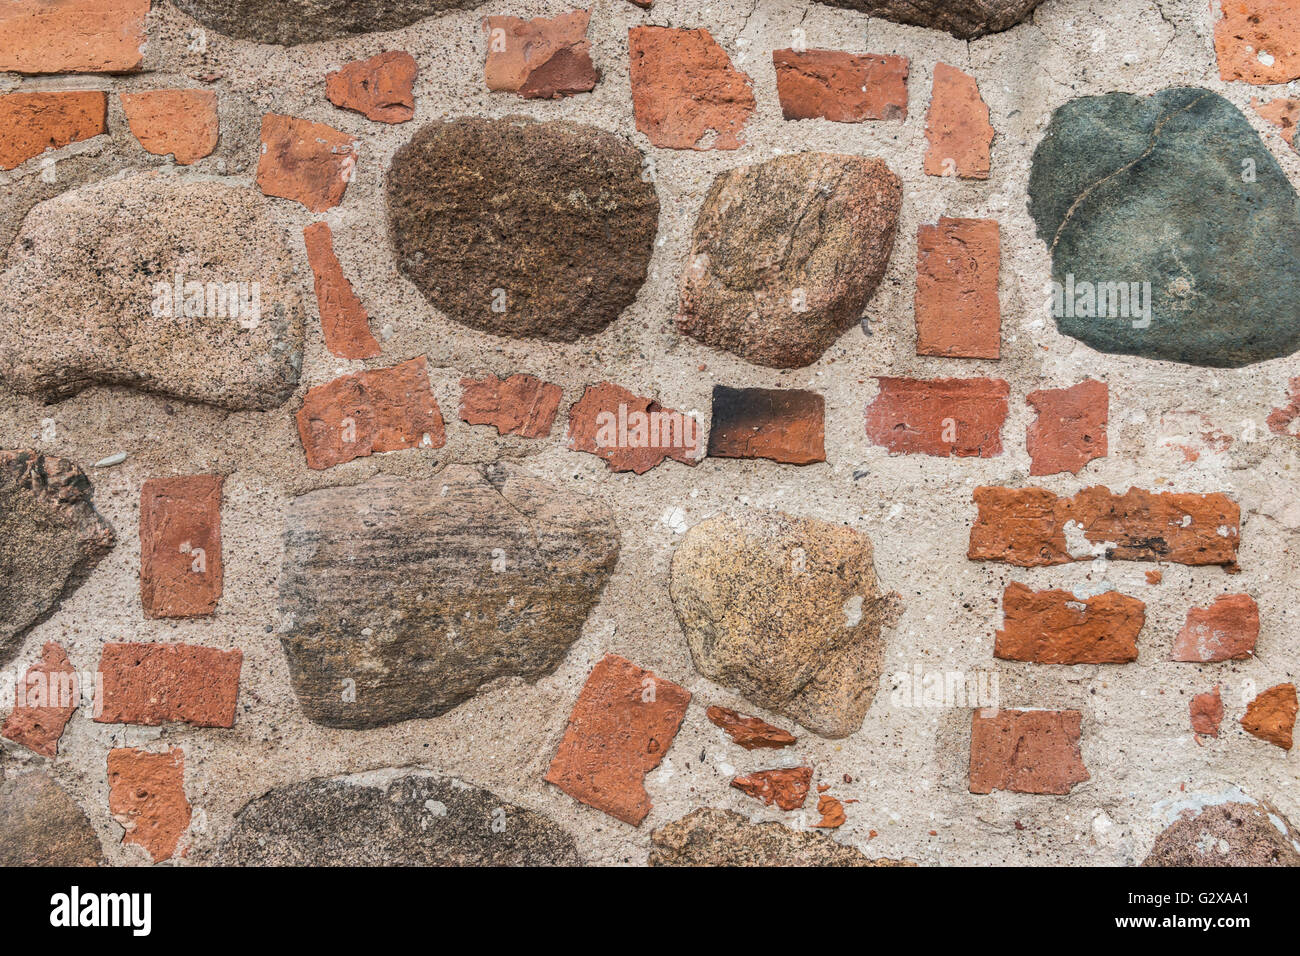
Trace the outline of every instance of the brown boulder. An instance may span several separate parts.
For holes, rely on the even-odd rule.
[[[776,822],[754,824],[738,812],[700,807],[684,817],[653,832],[649,862],[651,866],[682,867],[769,867],[774,866],[833,867],[908,866],[915,865],[904,861],[868,858],[855,848],[837,843],[827,835],[796,831]]]
[[[1157,837],[1142,866],[1240,867],[1247,866],[1300,866],[1300,836],[1292,825],[1272,805],[1232,800],[1196,809],[1187,809]]]

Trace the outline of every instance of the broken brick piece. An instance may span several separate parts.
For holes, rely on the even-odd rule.
[[[182,722],[201,727],[232,727],[234,723],[243,655],[240,650],[225,651],[208,647],[170,643],[108,643],[103,646],[100,667],[100,712],[93,718],[97,722],[155,726],[170,722]]]
[[[512,16],[489,16],[482,24],[489,35],[485,74],[486,84],[491,91],[516,92],[526,98],[558,99],[564,96],[592,91],[601,78],[591,59],[587,32],[590,10],[575,10],[553,18],[536,18],[527,20]]]
[[[184,792],[184,752],[179,746],[166,752],[156,753],[134,748],[110,749],[107,759],[110,813],[125,830],[122,843],[140,845],[149,853],[155,863],[172,857],[191,820],[191,807]]]
[[[916,354],[957,358],[999,359],[1001,336],[999,286],[1000,262],[1000,234],[997,220],[941,217],[937,225],[922,225],[918,231],[918,268],[915,313],[917,333]]]
[[[1258,85],[1281,84],[1300,78],[1300,11],[1295,0],[1222,0],[1222,17],[1214,25],[1214,41],[1221,79],[1225,81],[1241,81]]]
[[[331,228],[327,223],[317,222],[303,229],[309,265],[313,272],[315,289],[326,347],[336,358],[361,359],[378,356],[382,350],[369,328],[367,312],[351,286],[334,251]]]
[[[821,817],[818,823],[812,824],[812,828],[822,828],[831,829],[841,827],[846,821],[846,816],[843,804],[836,798],[822,794],[818,800],[818,811]]]
[[[1289,751],[1293,744],[1292,734],[1297,714],[1297,690],[1293,683],[1284,683],[1265,690],[1248,703],[1246,711],[1240,722],[1244,730],[1262,740]]]
[[[825,401],[823,396],[815,392],[793,389],[733,388],[715,384],[712,399],[712,420],[708,442],[708,456],[718,458],[765,458],[776,462],[801,465],[825,461],[824,434]]]
[[[758,718],[741,716],[738,712],[715,705],[707,708],[706,715],[710,722],[724,730],[737,745],[747,750],[763,749],[779,749],[793,744],[797,741],[793,735]]]
[[[1081,712],[1072,710],[1062,711],[981,710],[973,712],[969,784],[970,793],[987,794],[995,790],[1039,794],[1067,795],[1075,784],[1091,778],[1083,763],[1080,750]]]
[[[835,122],[854,123],[870,120],[906,120],[908,105],[907,79],[909,70],[909,58],[900,56],[857,55],[840,51],[782,49],[773,52],[778,94],[784,120],[824,119]]]
[[[1289,380],[1289,392],[1286,405],[1272,410],[1266,418],[1266,424],[1273,433],[1292,437],[1300,437],[1293,429],[1293,424],[1300,416],[1300,376]]]
[[[1191,725],[1194,733],[1218,738],[1220,728],[1225,712],[1220,693],[1220,687],[1216,685],[1211,692],[1196,695],[1192,697],[1189,706]]]
[[[261,151],[257,173],[257,184],[264,194],[296,201],[317,214],[340,204],[354,174],[360,141],[327,125],[274,113],[268,113],[262,118]]]
[[[660,764],[671,745],[685,715],[691,694],[679,685],[659,677],[614,654],[607,654],[593,668],[573,708],[562,741],[544,779],[575,799],[634,826],[639,826],[652,807],[644,786],[644,777]]]
[[[463,389],[459,415],[462,420],[472,425],[490,425],[496,427],[499,435],[517,434],[525,438],[544,438],[550,433],[562,396],[560,387],[527,374],[517,373],[503,380],[491,374],[481,379],[462,378],[460,383]]]
[[[1183,662],[1215,662],[1246,659],[1253,655],[1260,628],[1259,608],[1255,601],[1247,594],[1231,594],[1217,597],[1209,608],[1190,608],[1185,623],[1175,639],[1171,660]]]
[[[1016,581],[1006,588],[1003,599],[1004,623],[996,635],[994,655],[999,659],[1050,664],[1091,664],[1132,662],[1138,658],[1137,638],[1145,622],[1145,606],[1142,601],[1111,591],[1081,600],[1067,590],[1035,591]]]
[[[1089,461],[1108,455],[1108,384],[1099,381],[1087,380],[1068,388],[1038,390],[1029,393],[1025,400],[1036,412],[1037,418],[1027,429],[1026,438],[1027,448],[1031,461],[1030,474],[1035,476],[1066,472],[1077,474]]]
[[[1300,122],[1300,99],[1280,98],[1265,102],[1252,98],[1251,105],[1260,116],[1280,129],[1280,133],[1287,144],[1300,151],[1300,147],[1295,140],[1296,127]]]
[[[140,532],[141,552],[141,598],[146,616],[150,618],[179,618],[205,616],[214,613],[223,590],[223,569],[220,516],[224,475],[195,475],[147,480],[141,490]]]
[[[107,94],[99,91],[61,91],[32,93],[11,93],[0,95],[0,170],[10,170],[50,149],[57,149],[107,132]]]
[[[954,176],[965,179],[988,179],[990,171],[990,149],[995,132],[989,120],[989,111],[981,96],[974,78],[944,63],[935,66],[931,103],[927,117],[926,133],[928,145],[924,160],[924,173],[933,176]]]
[[[416,448],[435,449],[445,445],[445,431],[442,416],[429,384],[425,358],[421,356],[390,368],[364,371],[339,377],[325,384],[308,390],[296,419],[308,466],[318,470],[377,453]]]
[[[0,71],[26,74],[85,73],[122,73],[138,71],[142,65],[146,18],[150,10],[150,0],[6,0],[0,7]]]
[[[30,667],[21,681],[15,687],[15,707],[0,730],[0,735],[12,740],[43,756],[55,758],[59,739],[78,705],[80,697],[77,674],[60,643],[50,641],[43,644],[41,660]]]
[[[596,455],[604,459],[612,472],[631,471],[642,475],[668,458],[694,467],[703,453],[698,422],[691,416],[664,407],[653,400],[636,395],[620,386],[605,382],[587,387],[581,399],[570,408],[567,442],[571,449]]]
[[[629,29],[631,91],[637,129],[648,137],[653,146],[678,149],[738,149],[745,142],[739,134],[757,107],[750,79],[744,72],[734,69],[727,54],[706,29],[685,30],[658,26],[640,26]]]
[[[172,155],[178,165],[189,165],[211,154],[218,144],[220,128],[217,96],[214,91],[197,89],[147,91],[138,93],[121,93],[119,97],[132,133],[144,149],[155,155]]]
[[[940,457],[993,457],[1002,454],[1001,430],[1008,412],[1009,385],[1005,380],[983,378],[923,380],[891,377],[878,377],[880,392],[866,410],[866,433],[873,443],[899,454],[925,454]]]
[[[730,785],[769,806],[774,804],[784,811],[791,811],[803,807],[808,795],[813,774],[813,767],[804,767],[775,769],[755,772],[748,775],[735,777]]]
[[[405,123],[414,117],[413,86],[418,74],[418,66],[415,58],[405,51],[387,51],[364,60],[349,62],[326,76],[326,95],[335,106],[360,113],[371,120],[391,124]]]
[[[1050,566],[1105,556],[1106,560],[1166,561],[1191,565],[1220,565],[1235,573],[1240,524],[1240,508],[1223,494],[1155,493],[1134,488],[1121,495],[1095,485],[1071,497],[1060,497],[1042,488],[979,487],[972,493],[979,512],[971,530],[968,558],[972,560],[1002,561],[1022,567]]]

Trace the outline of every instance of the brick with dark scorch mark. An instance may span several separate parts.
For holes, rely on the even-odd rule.
[[[776,462],[801,465],[825,461],[824,434],[825,401],[822,395],[813,392],[793,389],[733,388],[716,384],[713,389],[712,416],[708,445],[708,456],[718,458],[765,458]]]

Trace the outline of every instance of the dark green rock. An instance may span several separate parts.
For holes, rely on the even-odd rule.
[[[1060,331],[1100,351],[1214,367],[1240,367],[1300,350],[1300,202],[1292,185],[1243,115],[1224,98],[1201,88],[1171,88],[1150,97],[1119,93],[1073,100],[1057,110],[1035,153],[1029,186],[1030,212],[1051,253],[1056,302],[1050,304]],[[1079,283],[1150,284],[1149,315],[1131,303],[1126,311],[1111,287],[1106,294],[1106,314],[1067,314],[1069,278],[1074,277],[1075,301],[1086,312],[1086,288]]]

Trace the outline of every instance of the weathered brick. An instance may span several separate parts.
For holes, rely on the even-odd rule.
[[[817,823],[811,824],[812,828],[833,829],[840,827],[846,822],[846,814],[842,802],[836,798],[822,793],[818,799],[818,812],[821,818]]]
[[[707,708],[706,715],[710,722],[724,730],[735,744],[747,750],[761,749],[777,749],[789,746],[796,742],[794,735],[758,718],[742,716],[738,712],[715,705]]]
[[[10,170],[50,149],[57,149],[107,132],[107,93],[95,91],[71,91],[67,92],[14,93],[0,95],[0,169]]]
[[[1025,400],[1037,412],[1034,422],[1028,426],[1026,436],[1027,449],[1031,460],[1030,474],[1035,476],[1066,472],[1077,474],[1089,461],[1108,455],[1108,384],[1093,380],[1087,380],[1068,388],[1038,390],[1029,393]]]
[[[364,60],[350,62],[326,75],[326,92],[329,99],[335,106],[357,112],[374,121],[392,124],[405,123],[414,117],[413,85],[418,74],[418,66],[415,58],[405,51],[387,51]]]
[[[1299,437],[1293,427],[1294,423],[1300,416],[1300,376],[1289,380],[1289,391],[1286,404],[1271,411],[1266,419],[1266,423],[1270,430],[1277,434],[1293,437]]]
[[[1065,795],[1077,784],[1091,778],[1083,762],[1080,749],[1081,723],[1082,717],[1080,711],[1016,710],[973,711],[969,787],[971,794],[986,794],[999,790],[1023,793]]]
[[[1225,0],[1221,3],[1222,17],[1215,23],[1214,38],[1221,79],[1261,85],[1285,83],[1300,77],[1300,13],[1295,0]]]
[[[0,8],[0,72],[43,74],[75,72],[96,73],[124,73],[139,70],[143,60],[145,21],[150,9],[150,0],[7,0]]]
[[[591,59],[587,32],[590,10],[575,10],[553,18],[537,18],[526,20],[512,16],[490,16],[485,19],[484,28],[488,33],[488,51],[485,67],[485,80],[490,91],[516,92],[526,98],[554,99],[593,90],[601,76]]]
[[[570,408],[567,441],[570,448],[596,455],[604,459],[612,472],[631,471],[642,475],[669,458],[694,467],[704,452],[698,424],[692,417],[662,406],[658,402],[636,395],[620,386],[605,382],[588,387],[579,401]]]
[[[918,232],[917,288],[915,302],[915,317],[917,332],[916,354],[957,358],[996,359],[1000,357],[1001,323],[999,291],[1000,251],[999,223],[995,220],[942,217],[937,225],[922,225]]]
[[[148,152],[158,155],[172,154],[177,164],[189,165],[212,153],[219,141],[220,127],[217,96],[214,91],[197,89],[179,89],[120,94],[120,100],[132,133]]]
[[[891,377],[878,377],[879,393],[866,410],[866,433],[873,443],[899,454],[925,454],[940,457],[993,457],[1002,454],[1001,430],[1008,412],[1009,385],[1006,381],[988,378],[923,380]]]
[[[461,378],[462,398],[459,411],[460,418],[469,424],[496,426],[499,435],[516,434],[526,438],[544,438],[550,433],[562,396],[560,387],[530,375],[518,373],[502,380],[492,374],[480,379]]]
[[[652,808],[643,778],[661,762],[674,740],[692,695],[681,687],[639,667],[618,655],[608,654],[594,666],[570,716],[566,731],[545,778],[577,800],[637,827]]]
[[[214,613],[222,593],[223,577],[220,513],[224,476],[197,475],[147,480],[141,490],[140,521],[141,564],[141,598],[146,616],[152,618],[176,618],[204,616]]]
[[[793,389],[732,388],[715,384],[712,399],[712,416],[708,444],[708,456],[718,458],[765,458],[776,462],[802,465],[825,461],[824,432],[825,402],[823,396],[815,392]]]
[[[38,754],[52,758],[57,755],[57,745],[68,722],[77,708],[80,697],[77,675],[61,645],[52,641],[44,644],[40,661],[32,665],[15,688],[15,707],[0,730],[1,735],[22,745]]]
[[[1003,599],[1004,623],[995,638],[995,658],[1050,664],[1090,664],[1131,662],[1138,658],[1137,638],[1145,622],[1145,606],[1142,601],[1113,591],[1082,599],[1065,590],[1034,591],[1017,581],[1006,588]]]
[[[1215,662],[1246,659],[1253,655],[1260,626],[1259,610],[1255,601],[1246,593],[1218,596],[1209,608],[1194,607],[1189,610],[1183,627],[1175,639],[1171,659],[1175,661],[1194,662]]]
[[[334,251],[332,233],[328,223],[316,222],[303,230],[309,264],[312,269],[323,334],[327,349],[335,356],[347,359],[362,359],[378,356],[382,349],[370,331],[367,312],[351,286]]]
[[[308,391],[296,419],[308,466],[318,470],[377,453],[416,448],[435,449],[445,445],[445,431],[442,416],[429,384],[425,358],[421,356],[390,368],[365,371],[343,376]]]
[[[1292,748],[1293,742],[1292,736],[1298,708],[1296,686],[1291,683],[1283,683],[1265,690],[1248,703],[1246,711],[1241,720],[1241,726],[1249,733],[1258,738],[1288,751]]]
[[[931,103],[927,117],[926,133],[928,144],[924,160],[924,173],[933,176],[954,176],[965,179],[988,179],[990,172],[990,151],[995,132],[989,120],[989,111],[981,97],[974,78],[944,63],[938,63],[935,68]]]
[[[1193,696],[1189,704],[1190,722],[1194,733],[1218,738],[1221,725],[1225,712],[1220,693],[1220,687],[1216,685],[1212,691]]]
[[[772,52],[779,100],[785,120],[824,119],[835,122],[854,123],[870,120],[906,120],[908,105],[907,80],[910,62],[907,57],[888,55],[857,55],[842,51],[782,49]]]
[[[257,173],[257,184],[264,194],[296,201],[318,214],[340,204],[353,176],[357,160],[359,141],[326,125],[275,113],[268,113],[263,116],[260,156]]]
[[[184,752],[179,746],[161,754],[133,748],[110,749],[107,759],[110,813],[125,830],[122,843],[142,846],[156,863],[170,858],[176,853],[180,839],[191,821],[191,808],[184,791]]]
[[[784,811],[791,811],[804,807],[811,786],[813,768],[809,766],[793,768],[784,768],[761,771],[734,778],[730,785],[769,806],[774,804]]]
[[[1262,118],[1278,127],[1284,140],[1292,147],[1300,150],[1295,140],[1296,128],[1300,121],[1300,99],[1290,98],[1279,98],[1264,102],[1252,97],[1251,105]]]
[[[226,651],[200,646],[169,643],[108,643],[103,646],[100,668],[102,682],[100,712],[93,718],[99,723],[122,723],[155,726],[170,722],[181,722],[200,727],[232,727],[234,723],[243,655],[239,649]]]

